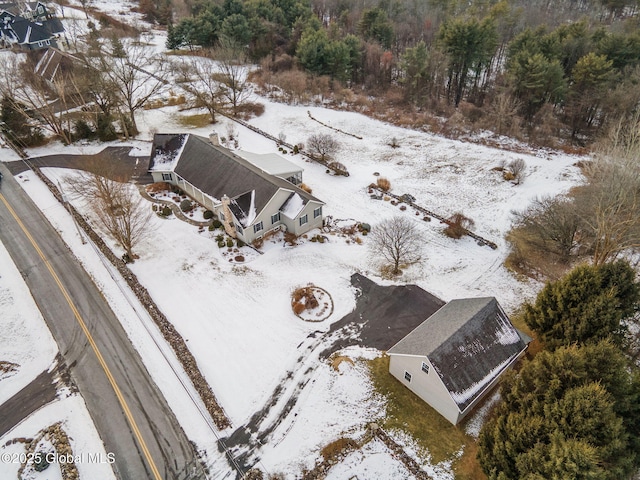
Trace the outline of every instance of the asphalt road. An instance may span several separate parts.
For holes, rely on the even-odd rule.
[[[4,435],[18,424],[22,420],[45,405],[53,401],[57,398],[57,392],[52,373],[45,370],[35,378],[35,379],[0,406],[0,438]]]
[[[193,479],[204,478],[193,448],[126,335],[119,322],[100,292],[63,242],[55,230],[13,178],[4,165],[0,165],[0,170],[4,175],[0,188],[0,238],[20,271],[57,343],[61,354],[86,404],[107,452],[115,455],[113,467],[116,477],[124,480],[135,479]],[[4,201],[9,204],[38,246],[39,252],[14,218]],[[102,359],[96,354],[95,349],[100,352]]]

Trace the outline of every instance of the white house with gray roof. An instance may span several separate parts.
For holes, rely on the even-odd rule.
[[[212,135],[210,139],[190,134],[155,134],[153,142],[149,169],[155,182],[166,182],[179,187],[196,201],[213,211],[222,222],[230,235],[248,243],[275,229],[284,229],[298,236],[323,225],[323,202],[285,178],[302,179],[302,169],[281,157],[235,152],[221,146],[217,140],[217,135]],[[251,159],[260,158],[255,164]],[[273,157],[279,157],[269,165]]]
[[[497,383],[501,375],[509,369],[524,354],[531,339],[516,329],[494,297],[451,300],[386,352],[390,358],[390,373],[454,425],[458,424],[482,399]]]

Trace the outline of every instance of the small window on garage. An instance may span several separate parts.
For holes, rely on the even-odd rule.
[[[404,377],[407,382],[411,382],[411,377],[412,377],[410,373],[406,371],[404,373]]]
[[[426,362],[422,362],[422,366],[421,367],[422,371],[426,373],[427,375],[429,372],[429,366]]]

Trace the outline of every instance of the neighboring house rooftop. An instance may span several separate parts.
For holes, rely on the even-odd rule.
[[[6,43],[17,44],[30,49],[44,47],[55,42],[56,35],[64,32],[64,28],[60,20],[48,12],[45,5],[41,2],[21,3],[13,2],[0,4],[0,36]]]
[[[452,300],[417,327],[388,351],[389,355],[427,356],[461,412],[506,368],[522,353],[530,340],[513,326],[495,298],[490,297]]]
[[[266,205],[280,188],[292,191],[305,205],[310,200],[323,202],[283,179],[270,174],[226,148],[212,144],[210,140],[193,134],[156,134],[154,138],[149,170],[172,171],[211,197],[219,200],[225,195],[232,199],[230,207],[237,219],[246,227]]]

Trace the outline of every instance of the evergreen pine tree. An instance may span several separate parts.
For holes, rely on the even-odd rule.
[[[538,295],[535,303],[525,305],[524,321],[536,332],[547,348],[552,349],[576,343],[582,344],[610,338],[621,346],[626,329],[622,322],[637,310],[640,297],[640,292],[633,269],[625,261],[619,261],[612,264],[597,266],[584,265],[577,267],[564,277],[556,282],[549,282]]]
[[[495,416],[484,425],[480,435],[478,460],[488,477],[493,480],[567,478],[576,478],[610,480],[624,478],[640,464],[638,449],[640,410],[637,405],[640,385],[637,374],[629,369],[628,361],[622,352],[610,342],[605,342],[579,347],[575,346],[559,348],[552,352],[544,351],[523,366],[520,372],[509,374],[502,387],[503,402],[498,408]]]

